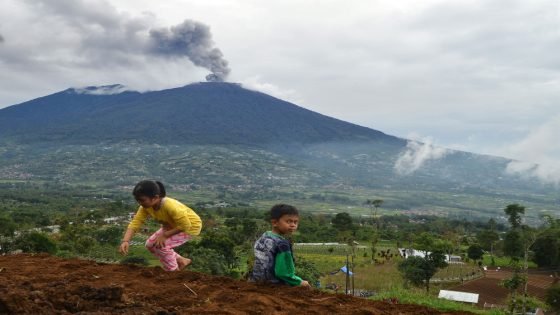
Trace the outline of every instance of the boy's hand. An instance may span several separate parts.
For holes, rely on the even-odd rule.
[[[122,242],[119,248],[120,253],[124,255],[127,255],[128,253],[129,246],[129,242],[125,241],[123,242]]]
[[[304,287],[311,288],[311,286],[308,281],[302,280],[300,284],[300,286]]]

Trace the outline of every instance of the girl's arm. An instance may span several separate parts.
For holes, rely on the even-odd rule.
[[[131,229],[132,228],[127,228],[127,229],[124,236],[122,240],[122,242],[129,242],[135,233],[135,230]]]
[[[119,251],[124,255],[128,254],[129,244],[130,241],[135,232],[140,228],[145,221],[148,215],[144,209],[144,208],[140,206],[137,212],[128,226],[120,246]]]
[[[156,238],[155,242],[155,246],[158,247],[164,247],[165,245],[165,241],[172,236],[181,232],[183,232],[181,229],[177,228],[173,228],[168,230],[164,228],[163,233],[162,233]]]
[[[119,251],[124,255],[128,254],[129,244],[130,241],[135,232],[135,230],[130,228],[127,228],[127,229],[124,236],[120,246]]]

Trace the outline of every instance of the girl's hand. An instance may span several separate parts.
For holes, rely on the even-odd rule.
[[[308,281],[303,280],[300,284],[300,286],[304,287],[311,288],[311,286]]]
[[[123,241],[120,246],[119,249],[120,253],[127,256],[129,247],[129,242],[127,241]]]
[[[155,242],[155,246],[156,248],[160,248],[165,247],[165,242],[167,239],[167,237],[162,233],[156,238]]]

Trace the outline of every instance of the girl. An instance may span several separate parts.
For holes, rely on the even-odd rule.
[[[165,270],[169,271],[182,270],[191,263],[191,259],[182,257],[172,249],[190,240],[193,235],[199,235],[202,227],[202,222],[200,218],[194,211],[177,200],[167,197],[165,189],[162,183],[158,181],[145,180],[138,183],[134,188],[132,193],[140,206],[136,214],[128,226],[120,247],[120,252],[124,255],[128,254],[129,244],[130,240],[134,234],[143,224],[149,215],[162,224],[161,228],[149,237],[145,245],[148,250],[158,257]]]

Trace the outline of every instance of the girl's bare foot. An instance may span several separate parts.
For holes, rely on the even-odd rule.
[[[177,259],[178,269],[179,271],[184,269],[189,265],[191,264],[192,260],[188,258],[185,258],[181,256],[178,256]]]

